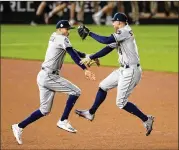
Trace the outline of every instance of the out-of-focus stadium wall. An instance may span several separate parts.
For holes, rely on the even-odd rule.
[[[0,14],[1,24],[29,24],[33,19],[35,15],[35,13],[40,3],[40,1],[7,1],[5,2],[1,2],[0,5]],[[141,18],[140,19],[140,24],[178,24],[178,18],[169,18],[165,17],[159,18],[161,17],[155,18],[151,18],[143,17]],[[86,0],[85,4],[84,15],[84,23],[86,24],[90,24],[94,23],[92,17],[92,16],[94,13],[94,11],[93,2],[87,2]],[[54,16],[51,23],[55,23],[60,19],[69,19],[69,10],[67,7],[62,14],[57,16]],[[131,11],[131,6],[129,1],[126,1],[125,3],[124,1],[125,13],[129,15]],[[159,6],[158,11],[163,11],[163,6],[162,6],[164,2],[158,2],[161,3],[157,6]],[[44,23],[43,14],[41,17],[41,22],[42,24]],[[56,6],[51,4],[50,9],[52,9]],[[117,13],[117,7],[116,7],[113,12],[113,15],[116,11]],[[129,16],[129,23],[131,22],[131,18]],[[139,3],[139,7],[140,11],[142,6],[140,8],[140,4]],[[104,15],[103,18],[105,17]]]

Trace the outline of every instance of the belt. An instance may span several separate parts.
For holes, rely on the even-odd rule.
[[[121,65],[121,67],[126,68],[130,68],[131,66],[136,66],[134,65],[129,66],[131,65]],[[138,67],[141,65],[139,64],[135,65]]]
[[[54,74],[59,75],[59,74],[58,70],[54,71],[47,68],[42,67],[42,70],[47,71],[52,74]]]

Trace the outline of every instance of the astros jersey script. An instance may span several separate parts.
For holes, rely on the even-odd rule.
[[[51,35],[51,36],[49,40],[48,46],[45,58],[45,60],[42,65],[42,67],[46,67],[56,71],[57,70],[61,68],[64,60],[65,54],[66,56],[66,50],[64,50],[68,47],[72,47],[70,42],[68,38],[66,36],[60,35],[55,32]]]
[[[49,40],[48,46],[44,62],[42,64],[42,68],[37,77],[37,83],[39,87],[40,95],[40,108],[41,112],[45,115],[45,114],[49,113],[52,107],[54,95],[56,91],[58,92],[62,92],[70,95],[74,95],[79,96],[81,91],[80,90],[77,86],[73,84],[69,81],[59,75],[59,73],[63,64],[66,53],[66,48],[68,47],[72,47],[68,37],[58,34],[55,31],[51,36]]]
[[[141,75],[141,68],[139,63],[140,61],[137,47],[133,33],[129,25],[126,25],[126,26],[122,28],[117,30],[117,32],[113,34],[114,37],[116,41],[117,42],[107,45],[112,48],[116,48],[119,55],[119,62],[121,65],[121,67],[113,72],[101,82],[99,86],[104,90],[106,91],[113,88],[117,87],[117,94],[116,103],[119,108],[123,108],[126,104],[128,100],[129,95],[131,94],[134,88],[138,83],[140,81]]]

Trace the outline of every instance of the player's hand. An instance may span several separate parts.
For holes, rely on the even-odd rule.
[[[84,25],[80,25],[78,28],[78,33],[82,40],[84,40],[89,34],[90,30]]]
[[[89,70],[86,69],[85,72],[85,77],[90,80],[95,80],[96,78],[95,79],[95,74]]]
[[[80,64],[85,64],[83,65],[88,66],[88,64],[89,64],[91,60],[88,54],[87,56],[80,61]]]

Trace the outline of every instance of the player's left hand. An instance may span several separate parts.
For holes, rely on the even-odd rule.
[[[82,39],[83,40],[87,37],[90,31],[85,25],[80,25],[78,28],[78,33],[79,35]]]

